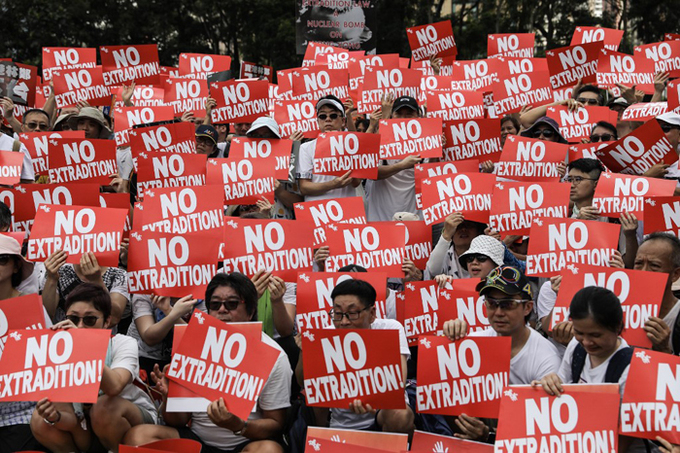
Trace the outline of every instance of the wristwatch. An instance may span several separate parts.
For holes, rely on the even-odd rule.
[[[236,431],[234,431],[234,434],[239,436],[243,436],[243,434],[245,431],[247,427],[247,420],[244,420],[244,424],[243,426],[240,430]]]
[[[51,426],[53,426],[60,421],[61,417],[61,413],[58,411],[57,410],[57,415],[58,415],[57,419],[53,422],[48,420],[48,419],[43,417],[43,421],[47,424]]]

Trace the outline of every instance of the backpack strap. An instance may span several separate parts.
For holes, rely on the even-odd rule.
[[[587,353],[585,349],[580,343],[577,344],[573,352],[571,364],[572,379],[572,383],[576,384],[580,381],[580,376],[583,370],[587,356]]]
[[[633,353],[633,347],[627,347],[622,349],[621,349],[614,354],[610,360],[605,375],[605,383],[618,383],[620,378],[624,371],[629,365],[631,361]]]

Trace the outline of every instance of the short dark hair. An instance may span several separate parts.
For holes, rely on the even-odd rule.
[[[103,313],[105,321],[110,318],[112,307],[110,293],[104,288],[98,285],[90,283],[81,283],[72,290],[69,293],[66,298],[64,311],[67,311],[70,306],[77,302],[84,302],[92,304],[95,309]]]
[[[0,201],[0,231],[6,231],[11,228],[12,220],[12,213],[10,209],[4,202]]]
[[[573,320],[583,320],[592,317],[595,322],[606,329],[620,335],[623,328],[623,312],[619,298],[611,290],[601,287],[595,286],[591,286],[579,290],[574,296],[570,305],[570,318]]]
[[[42,114],[46,116],[49,124],[51,122],[51,118],[49,114],[44,110],[35,108],[27,110],[23,115],[22,122],[22,124],[26,124],[26,120],[28,116],[29,115],[33,113],[38,113]],[[51,123],[50,126],[51,128]]]
[[[574,97],[575,98],[576,98],[583,93],[587,92],[591,92],[597,94],[598,98],[598,102],[601,106],[603,103],[603,98],[600,90],[598,87],[591,85],[584,85],[577,91]]]
[[[223,286],[230,287],[236,292],[238,296],[242,298],[245,304],[246,312],[250,315],[252,320],[257,320],[257,310],[258,302],[257,289],[251,280],[243,274],[236,272],[230,273],[219,273],[214,276],[208,284],[206,288],[205,299],[205,303],[209,311],[209,305],[213,294],[217,288]]]
[[[613,135],[615,140],[618,140],[618,133],[615,125],[612,124],[606,121],[600,121],[595,124],[591,130],[591,135],[595,128],[600,127],[608,130],[612,132]]]
[[[368,119],[364,118],[357,118],[355,122],[355,129],[358,129],[358,127],[360,124],[364,124],[367,129],[370,125],[370,121]]]
[[[506,115],[501,118],[500,124],[502,127],[502,124],[509,121],[513,123],[513,125],[518,132],[521,130],[521,126],[519,120],[513,116],[511,115]]]
[[[596,173],[595,177],[599,178],[600,175],[605,169],[603,165],[599,160],[591,158],[581,158],[570,162],[568,166],[568,170],[575,169],[587,174]]]
[[[365,268],[361,266],[353,264],[350,264],[338,269],[338,272],[367,272],[369,271]]]
[[[367,308],[371,307],[375,305],[377,295],[375,290],[371,284],[363,280],[349,279],[341,282],[334,288],[331,294],[331,299],[335,300],[336,297],[344,295],[352,295],[357,297],[363,305]]]
[[[653,240],[660,240],[664,241],[670,245],[672,249],[671,256],[672,264],[674,268],[680,268],[680,238],[668,232],[653,232],[644,238],[640,245]]]

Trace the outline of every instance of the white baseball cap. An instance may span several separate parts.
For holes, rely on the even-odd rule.
[[[256,119],[251,125],[250,129],[247,131],[246,136],[249,136],[252,132],[256,130],[264,127],[270,130],[277,138],[281,138],[280,130],[278,125],[276,121],[270,117],[264,116]]]

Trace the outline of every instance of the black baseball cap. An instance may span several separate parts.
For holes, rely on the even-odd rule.
[[[520,270],[512,266],[503,265],[494,269],[488,274],[486,278],[479,283],[476,288],[481,297],[490,290],[495,289],[499,290],[508,295],[513,295],[520,294],[530,300],[533,300],[532,289],[529,281]]]
[[[417,100],[411,97],[407,96],[403,96],[396,99],[391,110],[395,112],[402,108],[410,108],[416,112],[420,112],[419,107]]]
[[[196,129],[195,134],[196,137],[209,137],[216,145],[219,136],[216,129],[210,125],[204,125],[201,125]]]

